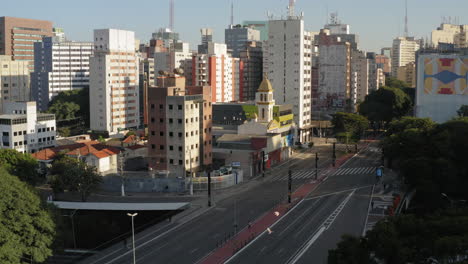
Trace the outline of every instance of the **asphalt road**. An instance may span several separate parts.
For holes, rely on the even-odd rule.
[[[260,178],[249,186],[228,198],[217,202],[214,208],[184,224],[170,223],[164,225],[156,231],[152,230],[151,234],[147,231],[143,231],[137,236],[136,245],[136,259],[138,264],[149,263],[195,263],[215,249],[218,243],[230,234],[246,227],[248,223],[259,217],[285,199],[287,195],[287,181],[271,180],[279,175],[286,175],[290,167],[293,171],[306,170],[312,171],[315,166],[315,155],[310,154],[300,154],[289,163],[280,165],[269,172],[265,178]],[[89,264],[100,263],[123,263],[127,264],[133,261],[132,251],[130,247],[124,247],[123,242],[122,245],[116,245],[81,262]],[[324,167],[330,164],[330,153],[322,152],[324,156],[320,156],[319,167]],[[311,181],[309,176],[293,181],[293,190],[307,181]],[[237,228],[234,227],[237,222]]]
[[[271,228],[272,234],[265,233],[231,258],[228,263],[327,263],[328,250],[335,248],[337,243],[343,234],[360,235],[364,227],[369,204],[372,186],[375,181],[375,169],[368,169],[379,166],[380,154],[374,146],[360,153],[350,160],[334,173],[309,196],[305,199]]]

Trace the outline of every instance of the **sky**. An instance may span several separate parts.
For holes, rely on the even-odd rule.
[[[104,28],[115,28],[135,31],[137,38],[144,42],[148,42],[151,37],[151,33],[162,27],[168,27],[169,21],[169,0],[34,0],[18,0],[10,1],[2,0],[0,6],[0,16],[7,16],[39,19],[52,21],[55,27],[60,27],[64,29],[68,39],[76,41],[92,41],[93,29]],[[405,0],[296,0],[296,13],[304,12],[305,28],[310,31],[320,31],[327,19],[327,13],[338,12],[340,22],[351,25],[351,32],[358,35],[360,40],[359,46],[362,50],[378,52],[382,47],[390,47],[392,39],[403,34],[404,24]],[[199,29],[203,27],[209,27],[214,29],[214,41],[219,42],[224,42],[224,30],[230,22],[230,11],[231,1],[234,1],[234,24],[240,23],[245,20],[267,20],[267,11],[277,16],[286,15],[286,8],[289,0],[175,0],[175,31],[180,33],[180,39],[191,44],[191,49],[195,49],[200,41]],[[430,32],[442,23],[442,17],[458,17],[460,23],[467,24],[468,0],[408,0],[409,33],[417,37],[430,37]]]

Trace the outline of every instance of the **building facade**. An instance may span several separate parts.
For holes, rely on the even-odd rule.
[[[260,41],[263,41],[261,42],[268,40],[269,32],[268,26],[269,22],[267,21],[243,21],[242,25],[245,26],[256,29],[256,30],[260,31]]]
[[[421,53],[418,56],[417,67],[417,81],[415,110],[416,116],[424,118],[428,117],[436,122],[441,123],[445,122],[457,116],[457,111],[463,105],[468,105],[468,55],[454,52],[442,54],[433,52]]]
[[[29,101],[31,96],[30,95],[30,72],[29,68],[30,64],[26,61],[13,61],[10,56],[4,55],[0,55],[0,111],[2,111],[3,105],[8,102],[23,101]]]
[[[176,42],[167,51],[163,52],[156,52],[154,55],[154,61],[155,63],[154,68],[156,76],[160,76],[159,72],[164,71],[172,71],[177,68],[185,69],[185,63],[191,63],[192,56],[192,52],[190,50],[189,43]]]
[[[255,94],[262,80],[263,68],[263,50],[261,42],[248,42],[245,46],[239,53],[240,64],[239,73],[239,80],[240,84],[239,91],[239,101],[243,102],[255,100]]]
[[[243,27],[239,25],[235,26],[236,25],[230,25],[229,28],[225,29],[225,42],[227,45],[228,50],[232,51],[232,56],[238,58],[240,57],[240,52],[244,50],[247,44],[252,41],[260,41],[260,31],[252,28],[247,27]]]
[[[154,65],[155,67],[154,58],[141,58],[140,56],[139,61],[139,105],[140,125],[148,125],[148,104],[147,106],[148,98],[148,91],[149,87],[155,86],[155,72]]]
[[[111,134],[116,134],[123,130],[130,128],[137,128],[139,125],[139,65],[137,57],[135,53],[135,43],[134,32],[114,29],[100,29],[94,31],[94,42],[95,48],[94,55],[90,60],[90,109],[91,115],[90,122],[91,130]]]
[[[416,67],[414,62],[410,62],[412,63],[409,63],[404,66],[398,67],[397,72],[397,74],[396,78],[404,82],[409,86],[414,88],[415,86],[416,88]]]
[[[269,37],[264,46],[263,71],[268,77],[274,87],[274,98],[277,104],[288,104],[293,105],[294,120],[298,128],[298,135],[294,138],[299,142],[306,142],[310,141],[312,136],[311,127],[311,87],[312,65],[312,34],[304,29],[304,21],[302,16],[293,16],[283,20],[270,20],[268,25],[269,29]]]
[[[468,47],[468,25],[457,25],[444,23],[435,30],[432,31],[431,36],[431,43],[432,47],[438,47],[442,44],[454,44],[454,48],[464,48]]]
[[[224,102],[239,101],[239,94],[241,89],[242,82],[239,81],[240,73],[240,59],[231,57],[228,53],[226,44],[222,44],[210,42],[207,45],[207,53],[194,55],[192,59],[192,70],[191,74],[192,78],[191,84],[194,86],[211,86],[212,97],[211,98],[212,102]]]
[[[158,77],[157,82],[157,86],[149,88],[148,106],[149,104],[148,145],[149,165],[152,170],[169,172],[172,177],[185,175],[186,170],[194,172],[210,167],[212,163],[212,116],[211,93],[209,86],[195,87],[185,87],[185,77],[173,75]]]
[[[40,20],[9,17],[0,17],[0,55],[9,55],[13,61],[24,61],[29,62],[31,72],[34,66],[33,62],[34,58],[34,42],[41,42],[43,37],[48,37],[53,36],[52,23],[53,22]]]
[[[0,115],[0,132],[2,136],[1,148],[14,149],[22,153],[34,153],[43,149],[56,146],[56,126],[55,115],[51,114],[43,114],[37,113],[36,104],[33,100],[30,102],[9,102],[4,105],[4,114]]]
[[[392,57],[391,63],[392,71],[392,76],[397,77],[399,67],[406,66],[407,64],[412,62],[415,63],[416,53],[419,50],[421,42],[413,37],[399,37],[393,40],[392,53],[391,51]]]
[[[53,98],[61,92],[78,89],[89,89],[89,62],[90,58],[93,54],[94,47],[93,43],[83,42],[75,42],[67,41],[62,37],[45,37],[42,42],[38,42],[34,44],[34,71],[31,75],[31,91],[32,97],[37,103],[39,111],[46,111],[49,103]]]

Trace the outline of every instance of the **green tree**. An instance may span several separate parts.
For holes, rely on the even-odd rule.
[[[39,172],[39,165],[36,159],[35,159],[29,154],[24,152],[24,154],[12,149],[0,149],[0,166],[4,167],[9,173],[18,177],[22,180],[34,186],[38,183],[41,179]]]
[[[459,117],[468,117],[468,105],[462,105],[458,111],[457,109],[457,113]]]
[[[385,86],[390,87],[403,89],[406,88],[410,88],[410,87],[406,82],[396,79],[398,78],[391,77],[387,77],[385,80]]]
[[[328,264],[372,264],[377,263],[371,259],[370,253],[367,247],[367,240],[364,238],[359,238],[349,235],[343,235],[342,240],[338,243],[337,248],[333,250],[329,250],[328,259]]]
[[[89,120],[90,116],[89,109],[89,91],[88,87],[83,89],[76,89],[68,91],[61,92],[56,96],[49,102],[49,107],[48,112],[55,114],[58,120],[65,120],[69,119],[80,118],[84,121],[86,125],[89,125]]]
[[[55,193],[60,193],[66,191],[77,192],[81,195],[81,200],[85,202],[93,190],[97,188],[102,181],[102,176],[98,173],[96,168],[76,159],[64,155],[63,157],[54,161],[49,172],[49,181]]]
[[[50,214],[41,204],[39,197],[27,185],[8,173],[5,169],[0,169],[0,251],[0,263],[7,264],[29,263],[33,262],[38,263],[44,262],[52,253],[51,247],[54,240],[55,232],[55,226]]]
[[[369,121],[363,116],[356,114],[342,112],[338,112],[333,115],[333,119],[331,121],[334,128],[334,131],[336,134],[341,133],[346,133],[346,136],[350,135],[353,140],[359,140],[364,131],[369,127]]]
[[[390,122],[394,119],[400,118],[405,115],[410,111],[412,106],[411,101],[408,95],[404,93],[401,89],[397,88],[386,87],[382,87],[366,96],[364,102],[359,105],[359,113],[367,117],[370,121],[382,123],[386,124]]]

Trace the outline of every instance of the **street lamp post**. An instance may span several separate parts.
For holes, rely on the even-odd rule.
[[[124,155],[122,151],[119,155],[119,169],[121,180],[121,196],[124,197],[125,195],[125,190],[124,183],[125,181],[123,173],[124,157]]]
[[[78,210],[79,209],[75,209],[70,215],[63,215],[61,216],[66,216],[70,217],[71,221],[72,229],[72,233],[74,248],[75,250],[77,247],[76,238],[74,224],[74,216]]]
[[[127,215],[131,217],[132,225],[132,236],[133,252],[133,263],[136,264],[136,258],[135,243],[134,226],[134,217],[138,215],[138,213],[134,213],[134,214],[127,213]]]
[[[291,203],[292,187],[292,172],[291,168],[289,168],[288,173],[288,203]]]
[[[193,177],[192,162],[191,149],[187,149],[189,153],[190,165],[190,184],[189,189],[190,195],[193,195]]]
[[[318,178],[318,162],[319,160],[318,153],[316,153],[315,162],[315,180],[319,179]]]

